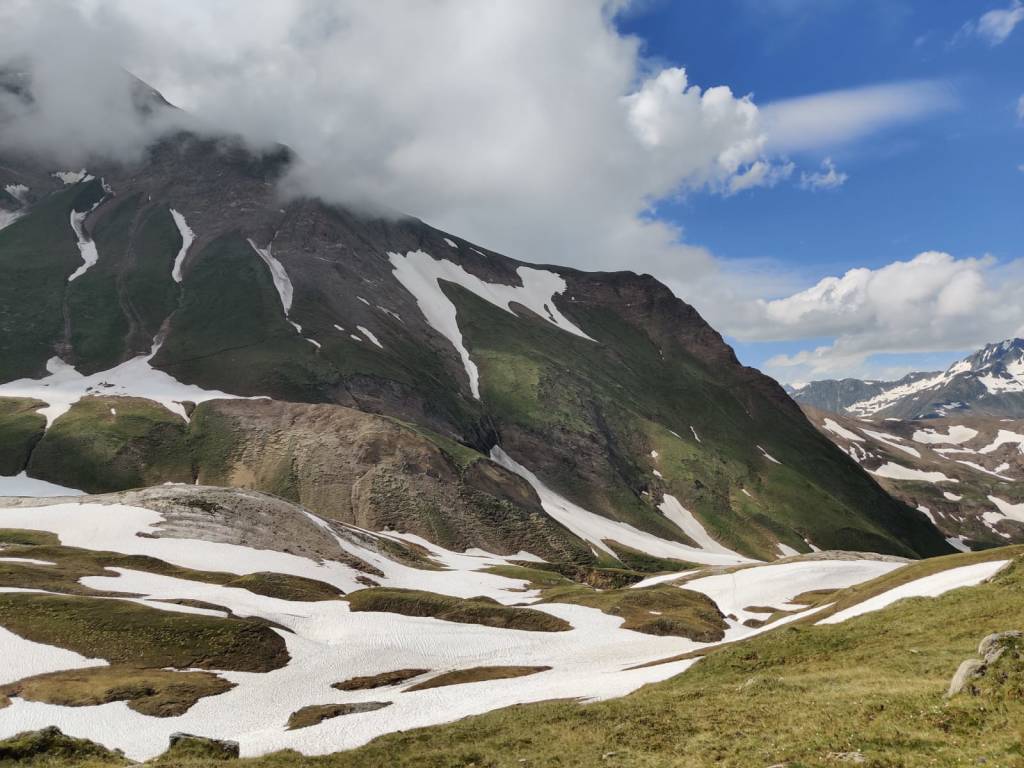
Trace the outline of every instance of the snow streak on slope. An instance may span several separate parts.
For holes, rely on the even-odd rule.
[[[188,225],[183,215],[174,209],[170,209],[170,213],[179,232],[182,239],[182,244],[175,258],[172,270],[172,277],[176,283],[181,283],[182,279],[182,267],[188,251],[195,239],[195,234]]]
[[[789,601],[794,597],[809,591],[824,589],[840,589],[873,579],[905,566],[901,561],[866,560],[812,560],[766,565],[742,569],[729,573],[694,579],[680,584],[683,588],[703,593],[714,600],[724,614],[735,614],[737,626],[749,619],[765,619],[765,613],[745,610],[750,607],[770,607],[783,611],[794,611],[806,607]]]
[[[155,344],[150,355],[136,357],[108,370],[85,376],[56,356],[47,362],[48,376],[41,379],[22,379],[0,384],[0,396],[36,398],[48,404],[38,411],[47,418],[47,426],[70,409],[73,404],[86,395],[119,396],[133,396],[157,401],[187,421],[187,416],[182,403],[188,401],[198,403],[213,399],[235,398],[236,396],[215,390],[205,390],[198,386],[183,384],[164,372],[151,367],[150,361],[158,349]]]
[[[733,556],[740,559],[745,559],[741,555],[728,549],[715,541],[690,511],[684,508],[677,498],[665,493],[662,503],[658,507],[666,517],[674,523],[705,552],[716,552],[720,554]]]
[[[948,477],[943,473],[936,471],[926,471],[909,468],[892,462],[888,462],[875,470],[869,470],[870,473],[881,477],[895,480],[916,481],[930,482],[932,483],[949,482],[958,483],[957,479]]]
[[[515,314],[510,305],[514,302],[525,307],[559,328],[580,337],[592,340],[588,335],[560,313],[553,301],[554,295],[562,293],[566,287],[564,279],[553,272],[522,266],[516,269],[522,285],[518,286],[489,283],[467,272],[462,266],[444,259],[437,260],[423,251],[411,251],[403,255],[393,252],[388,253],[396,278],[414,297],[428,323],[452,343],[461,358],[468,377],[473,396],[479,400],[479,372],[465,345],[458,325],[456,308],[443,292],[439,281],[443,280],[457,284],[507,312]]]
[[[80,212],[73,210],[70,213],[70,225],[76,237],[76,242],[83,259],[83,264],[76,269],[68,278],[69,283],[84,274],[98,262],[98,253],[95,242],[86,236],[82,223],[91,211]]]
[[[901,599],[912,597],[935,597],[954,589],[976,585],[991,577],[1008,564],[1009,560],[996,560],[950,569],[912,581],[894,588],[834,614],[818,622],[820,624],[833,624],[840,623],[850,618],[881,609]]]
[[[17,211],[8,211],[0,208],[0,230],[2,230],[8,226],[9,226],[22,217],[22,213]]]
[[[843,427],[831,418],[824,419],[824,429],[838,436],[854,442],[864,442],[866,439]]]
[[[285,315],[289,315],[293,298],[293,287],[284,265],[272,255],[272,245],[270,244],[264,249],[259,248],[252,239],[247,240],[250,245],[266,264],[271,273],[274,284],[280,298]]]
[[[490,454],[492,460],[526,479],[538,493],[545,511],[554,519],[578,536],[609,555],[615,556],[613,551],[604,541],[610,540],[658,557],[674,558],[697,563],[723,565],[751,562],[751,560],[724,548],[716,542],[713,550],[700,549],[663,539],[627,524],[609,519],[591,512],[577,505],[548,488],[536,475],[514,460],[499,447],[495,445]]]

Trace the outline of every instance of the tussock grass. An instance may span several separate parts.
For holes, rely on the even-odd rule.
[[[510,629],[546,632],[566,631],[572,628],[566,621],[546,613],[526,608],[508,607],[484,598],[461,599],[418,590],[373,588],[354,592],[347,595],[352,611],[374,611],[396,613],[408,616],[431,617],[447,621]]]
[[[548,666],[482,666],[448,672],[429,679],[405,689],[409,692],[425,690],[441,687],[486,681],[507,679],[525,676],[549,670]]]

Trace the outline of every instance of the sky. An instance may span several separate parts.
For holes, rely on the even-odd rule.
[[[890,378],[912,370],[937,369],[985,343],[1024,333],[1024,241],[1019,210],[1024,199],[1024,7],[1019,0],[687,0],[473,0],[280,0],[260,4],[240,0],[0,0],[0,51],[32,59],[37,100],[31,108],[0,98],[0,146],[35,151],[71,166],[98,157],[132,160],[165,124],[137,123],[122,70],[143,78],[183,110],[181,119],[193,130],[236,130],[254,145],[286,142],[300,157],[281,194],[314,194],[344,205],[402,211],[517,259],[589,269],[629,269],[656,275],[721,331],[743,360],[786,382],[845,376]]]

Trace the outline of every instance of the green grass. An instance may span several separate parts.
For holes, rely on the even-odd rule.
[[[24,732],[0,741],[0,765],[31,766],[35,768],[66,768],[70,766],[76,766],[80,768],[97,768],[101,766],[124,766],[132,764],[119,752],[112,751],[92,741],[66,736],[54,727],[35,731]]]
[[[63,304],[68,278],[82,262],[69,221],[71,209],[88,210],[103,194],[100,181],[94,180],[58,192],[37,203],[29,214],[0,232],[0,273],[5,277],[0,283],[0,381],[44,375],[46,361],[55,354],[55,349],[64,332]]]
[[[31,641],[67,648],[90,658],[104,658],[113,664],[150,668],[190,668],[264,672],[282,667],[288,662],[288,655],[283,638],[263,624],[250,620],[171,612],[121,600],[32,593],[0,593],[0,626]]]
[[[223,586],[246,589],[254,593],[283,600],[309,602],[323,601],[339,599],[343,594],[341,590],[328,583],[295,575],[265,572],[244,575],[225,582]]]
[[[444,673],[409,687],[404,690],[411,692],[455,685],[460,685],[478,682],[515,678],[530,675],[549,670],[548,666],[482,666]]]
[[[36,411],[46,403],[28,398],[16,398],[0,397],[0,475],[10,476],[18,474],[25,469],[32,451],[38,441],[42,438],[46,425],[46,418]]]
[[[372,711],[388,706],[392,702],[359,702],[355,703],[342,703],[306,706],[291,714],[288,720],[288,728],[292,730],[299,729],[316,725],[328,719],[346,715]]]
[[[75,670],[61,671],[27,678],[0,687],[0,702],[6,697],[16,696],[25,700],[72,707],[93,706],[116,701],[126,701],[129,708],[142,714],[157,717],[174,717],[185,713],[200,698],[220,694],[233,688],[234,684],[208,672],[162,670],[115,666],[106,666]]]
[[[29,465],[29,474],[34,477],[96,493],[146,486],[168,481],[191,482],[192,464],[186,434],[186,423],[177,415],[155,402],[138,398],[89,396],[81,399],[51,425],[33,451]]]
[[[431,617],[447,621],[510,629],[545,632],[567,631],[572,626],[567,622],[549,614],[527,608],[507,607],[485,598],[461,599],[418,590],[382,588],[371,588],[350,593],[347,598],[352,611],[375,611],[396,613],[408,616]]]
[[[685,637],[699,642],[716,642],[721,640],[727,627],[724,618],[713,601],[705,595],[673,586],[658,585],[641,589],[623,589],[600,591],[580,586],[550,588],[543,591],[544,602],[575,604],[597,609],[607,614],[623,617],[623,628],[652,635]]]
[[[399,669],[374,675],[354,677],[344,681],[332,684],[333,688],[344,691],[366,690],[396,685],[418,676],[425,674],[430,670],[422,669]]]

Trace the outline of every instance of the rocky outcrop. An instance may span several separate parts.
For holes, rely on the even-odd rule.
[[[989,674],[991,668],[1006,656],[1016,662],[1020,661],[1024,643],[1024,631],[1005,631],[987,635],[979,644],[977,657],[964,660],[959,666],[951,681],[945,697],[951,698],[965,691],[974,695],[978,694],[977,681]]]

